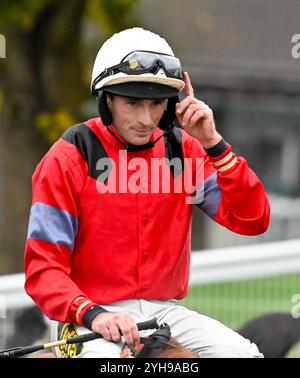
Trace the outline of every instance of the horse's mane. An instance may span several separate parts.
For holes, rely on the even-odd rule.
[[[162,350],[160,349],[150,349],[149,353],[144,357],[149,358],[199,358],[199,356],[197,353],[190,351],[183,346],[173,338],[171,338],[169,342],[166,344],[166,348]]]

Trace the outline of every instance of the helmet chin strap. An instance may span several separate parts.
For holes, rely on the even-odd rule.
[[[167,131],[159,137],[153,141],[142,145],[136,145],[128,143],[128,144],[123,143],[118,137],[111,129],[108,125],[107,128],[107,129],[111,134],[118,142],[124,146],[125,150],[129,151],[130,152],[138,152],[146,150],[154,147],[155,143],[164,136],[172,131],[172,129],[171,129]]]

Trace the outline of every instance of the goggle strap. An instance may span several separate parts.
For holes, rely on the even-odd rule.
[[[102,80],[106,77],[109,76],[116,74],[120,72],[120,68],[124,66],[127,62],[123,62],[121,63],[116,65],[105,69],[105,70],[94,79],[92,86],[92,92],[94,95],[96,85]]]

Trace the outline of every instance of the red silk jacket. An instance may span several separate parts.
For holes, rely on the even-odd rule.
[[[32,179],[33,195],[25,253],[26,291],[49,318],[64,322],[81,321],[84,314],[94,303],[107,304],[117,301],[136,298],[151,299],[181,299],[187,294],[190,268],[191,232],[191,212],[193,203],[218,223],[239,234],[256,235],[264,232],[268,228],[270,213],[269,203],[262,184],[243,158],[232,153],[230,144],[219,156],[209,157],[199,142],[177,127],[172,134],[162,136],[164,131],[156,128],[151,140],[161,137],[154,147],[141,152],[128,152],[108,131],[99,118],[95,118],[71,128],[55,143],[37,166]]]

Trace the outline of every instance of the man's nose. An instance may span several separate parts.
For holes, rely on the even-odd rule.
[[[152,111],[148,108],[145,107],[139,112],[138,121],[145,126],[149,126],[148,127],[152,126],[153,122],[151,112]]]

